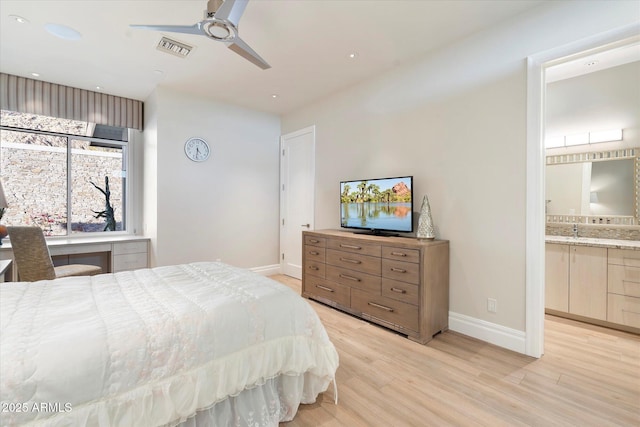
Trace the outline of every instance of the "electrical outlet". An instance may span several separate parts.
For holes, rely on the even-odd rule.
[[[488,298],[487,301],[487,311],[492,313],[496,313],[497,311],[497,300],[492,298]]]

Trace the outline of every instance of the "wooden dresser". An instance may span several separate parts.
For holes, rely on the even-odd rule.
[[[449,242],[443,240],[423,241],[412,238],[364,235],[336,230],[303,231],[303,264],[302,295],[407,335],[410,339],[425,344],[436,334],[448,329],[449,293]]]

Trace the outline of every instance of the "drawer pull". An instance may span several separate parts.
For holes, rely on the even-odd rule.
[[[408,271],[404,269],[396,268],[393,267],[389,269],[392,270],[390,271],[401,273],[405,273]]]
[[[318,271],[320,269],[316,266],[312,266],[314,265],[307,267],[312,270]]]
[[[406,292],[406,290],[401,289],[393,287],[390,290],[397,293],[405,294]]]
[[[354,264],[361,264],[361,262],[360,260],[356,260],[345,258],[340,258],[340,262],[341,261]]]
[[[316,256],[320,254],[319,252],[315,251],[310,251],[309,254],[312,255]]]
[[[310,239],[309,241],[312,243],[320,243],[320,241],[315,239]]]
[[[400,252],[391,252],[391,255],[395,256],[406,257],[407,255],[407,254]]]
[[[351,276],[343,274],[339,274],[339,277],[345,279],[354,281],[359,282],[361,281],[361,279]]]
[[[316,285],[317,288],[330,292],[334,292],[334,290],[330,288],[320,285]]]
[[[340,247],[345,248],[360,250],[363,248],[360,246],[345,244],[340,244]]]
[[[385,311],[392,312],[394,311],[393,308],[388,307],[372,302],[368,302],[368,305],[385,310]]]

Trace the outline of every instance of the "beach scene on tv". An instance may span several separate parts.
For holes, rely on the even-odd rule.
[[[412,232],[412,205],[411,176],[401,178],[391,178],[341,182],[340,186],[341,198],[341,227]]]

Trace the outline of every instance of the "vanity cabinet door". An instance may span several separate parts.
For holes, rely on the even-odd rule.
[[[569,245],[546,243],[545,248],[545,308],[565,312],[569,312]]]
[[[569,302],[569,312],[574,314],[601,320],[607,320],[607,248],[580,246],[571,246],[569,257],[569,275],[570,279]]]

